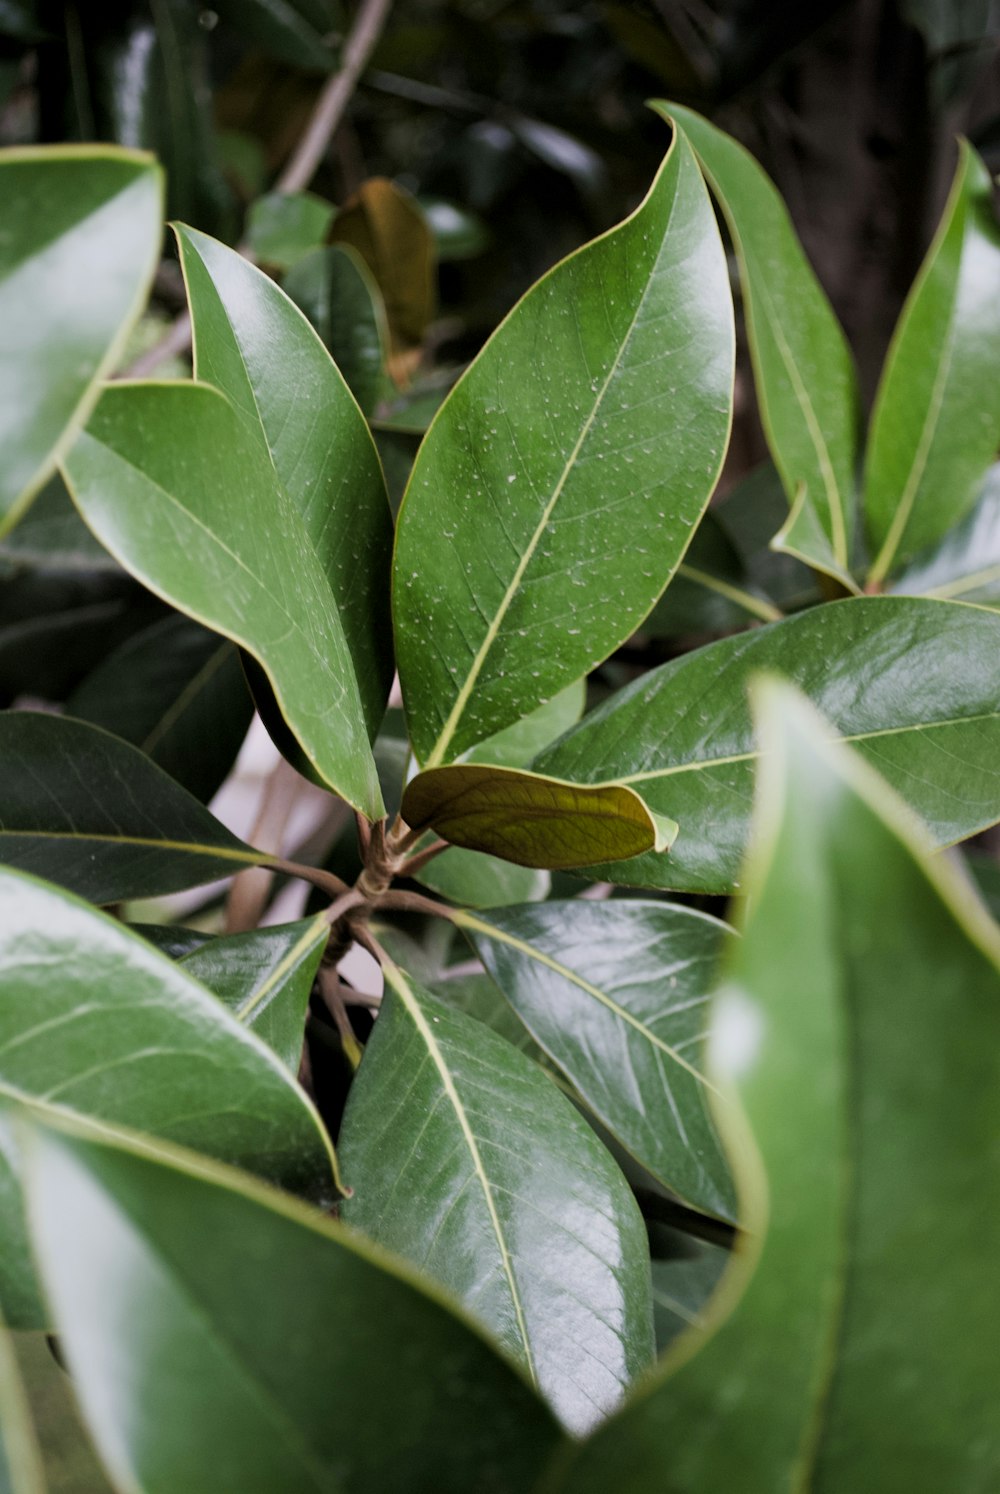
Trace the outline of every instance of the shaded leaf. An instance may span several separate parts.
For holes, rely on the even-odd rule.
[[[677,827],[669,818],[655,816],[635,791],[614,782],[585,786],[520,770],[468,763],[429,769],[410,780],[404,791],[401,814],[411,829],[433,828],[440,836],[458,846],[497,855],[522,866],[550,869],[577,867],[593,862],[598,848],[602,859],[613,860],[670,849]]]
[[[662,1354],[683,1332],[703,1326],[708,1305],[730,1260],[730,1251],[724,1247],[663,1226],[654,1226],[651,1232],[654,1327],[658,1355]]]
[[[1000,616],[958,603],[891,596],[843,600],[708,646],[650,672],[614,696],[534,763],[538,771],[583,782],[613,779],[635,786],[653,811],[674,816],[680,827],[669,857],[649,857],[592,871],[630,884],[722,893],[734,889],[747,834],[756,749],[745,693],[749,677],[764,669],[785,675],[804,691],[841,735],[852,741],[922,816],[938,846],[961,839],[1000,819],[1000,706]]]
[[[53,887],[4,869],[0,874],[0,962],[4,999],[0,1013],[0,1116],[23,1105],[55,1115],[78,1114],[106,1123],[125,1125],[181,1142],[328,1203],[333,1193],[332,1152],[314,1109],[272,1052],[238,1023],[203,986],[122,926]],[[0,1193],[4,1202],[0,1267],[0,1295],[6,1316],[14,1326],[41,1326],[21,1216],[17,1181],[4,1124],[0,1126]],[[75,973],[71,982],[60,975],[69,964]]]
[[[553,268],[516,306],[448,396],[420,448],[400,514],[394,565],[394,617],[400,673],[413,746],[420,762],[437,767],[519,719],[598,663],[636,630],[680,561],[715,483],[728,437],[732,395],[733,325],[724,254],[703,182],[687,143],[677,136],[645,200],[629,219]]]
[[[338,40],[344,18],[339,5],[328,0],[213,0],[213,7],[224,23],[232,24],[241,42],[251,39],[272,56],[296,68],[329,70],[337,58],[332,45]]]
[[[974,507],[936,544],[917,555],[893,581],[890,589],[896,594],[925,595],[992,606],[1000,606],[1000,465],[994,465],[988,473]]]
[[[286,270],[323,243],[335,212],[332,204],[310,192],[288,193],[271,192],[255,200],[249,208],[246,226],[247,242],[256,261]]]
[[[481,1332],[405,1266],[318,1215],[235,1174],[163,1147],[159,1152],[38,1130],[27,1149],[33,1225],[45,1285],[91,1433],[119,1486],[207,1494],[224,1486],[251,1494],[365,1494],[409,1494],[419,1486],[449,1494],[519,1494],[528,1487],[559,1436],[550,1416],[513,1368],[485,1342]]]
[[[568,1465],[552,1487],[590,1494],[613,1485],[624,1494],[740,1488],[742,1494],[771,1494],[782,1488],[879,1494],[988,1489],[1000,1475],[995,1389],[1000,1373],[1000,1312],[994,1286],[1000,1199],[980,1183],[992,1164],[1000,1109],[1000,934],[886,787],[857,759],[824,740],[825,730],[788,691],[771,688],[762,717],[766,740],[758,826],[745,880],[751,888],[744,939],[735,943],[718,1005],[712,1052],[738,1087],[761,1157],[745,1135],[729,1129],[749,1237],[708,1312],[715,1337],[681,1339],[642,1394]]]
[[[0,188],[5,206],[3,239],[0,243],[0,324],[4,329],[0,368],[0,446],[5,454],[0,482],[0,533],[12,525],[73,440],[97,399],[100,381],[111,368],[142,309],[159,255],[162,227],[162,177],[152,158],[107,147],[24,148],[0,151]]]
[[[745,573],[741,557],[717,517],[710,511],[704,515],[682,562],[667,589],[643,625],[643,631],[655,637],[674,637],[700,633],[727,633],[747,626],[753,621],[776,621],[782,614],[750,581]]]
[[[388,333],[380,291],[361,257],[348,246],[318,248],[298,261],[284,278],[283,289],[307,317],[334,360],[363,412],[369,416],[379,401],[385,375]]]
[[[641,1219],[623,1176],[572,1107],[537,1067],[488,1028],[438,1002],[395,966],[386,966],[387,989],[375,1028],[350,1093],[339,1145],[345,1177],[355,1192],[342,1206],[342,1217],[387,1247],[407,1256],[459,1298],[526,1369],[566,1425],[579,1433],[617,1403],[632,1377],[647,1365],[652,1355],[648,1265]]]
[[[0,1321],[0,1494],[45,1494],[46,1485],[41,1455],[10,1334]]]
[[[793,509],[776,543],[856,591],[849,574],[854,536],[854,496],[859,414],[855,372],[848,344],[815,274],[807,262],[782,199],[764,171],[742,146],[690,109],[665,104],[657,107],[687,134],[728,223],[738,256],[745,314],[761,418],[768,444]]]
[[[990,176],[973,148],[963,141],[952,190],[934,240],[903,309],[885,363],[873,413],[865,467],[864,500],[869,541],[875,556],[868,579],[877,583],[926,546],[942,539],[968,510],[1000,442],[1000,405],[992,393],[1000,377],[1000,231],[994,214]]]
[[[550,880],[547,871],[519,865],[478,852],[453,847],[438,856],[415,873],[415,880],[459,905],[477,908],[490,908],[515,903],[542,900],[549,894]]]
[[[361,701],[344,628],[303,518],[277,482],[264,449],[247,440],[245,423],[223,395],[205,385],[179,383],[119,385],[109,388],[65,465],[75,501],[94,532],[132,573],[173,605],[248,649],[263,665],[291,730],[320,777],[371,818],[379,817],[381,802]]]
[[[5,769],[0,781],[0,861],[49,879],[97,903],[161,895],[232,874],[245,867],[268,862],[269,857],[244,844],[138,749],[87,723],[40,713],[0,712],[0,753]]]
[[[504,995],[540,1046],[568,1077],[579,1095],[635,1158],[688,1205],[733,1221],[736,1199],[709,1107],[712,1086],[705,1077],[702,1048],[707,1029],[707,1005],[726,932],[725,925],[692,910],[655,902],[570,900],[525,907],[494,908],[487,919],[461,912],[454,916]]]

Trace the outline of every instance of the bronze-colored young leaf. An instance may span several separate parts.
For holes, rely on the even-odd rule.
[[[653,813],[633,789],[614,783],[582,785],[526,771],[465,762],[426,770],[410,781],[404,792],[401,813],[412,829],[430,828],[454,845],[495,855],[523,866],[554,870],[591,864],[599,847],[602,862],[668,850],[678,829],[675,822]]]

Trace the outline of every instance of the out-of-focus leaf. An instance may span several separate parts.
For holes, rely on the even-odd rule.
[[[175,615],[156,623],[131,637],[97,666],[67,700],[67,712],[136,745],[173,779],[205,803],[212,797],[230,771],[250,725],[253,709],[238,653],[233,644],[184,617]]]
[[[286,194],[274,192],[259,198],[250,206],[246,227],[247,241],[257,261],[280,269],[287,269],[323,243],[335,211],[332,204],[309,192]]]
[[[470,1321],[411,1269],[312,1211],[235,1173],[166,1147],[129,1146],[39,1129],[25,1147],[34,1234],[45,1285],[88,1426],[118,1487],[202,1494],[227,1488],[246,1494],[340,1494],[347,1490],[407,1494],[421,1487],[445,1494],[524,1494],[559,1439],[553,1419],[520,1376]]]
[[[971,602],[988,606],[1000,606],[1000,465],[994,465],[989,472],[974,506],[939,543],[918,554],[891,584],[891,590],[897,594],[920,595]]]
[[[499,856],[518,865],[549,870],[586,865],[597,859],[592,852],[603,846],[600,860],[612,860],[668,850],[678,829],[671,819],[654,815],[636,792],[613,782],[585,786],[521,770],[468,763],[428,769],[407,783],[400,812],[411,829],[430,828],[454,845]]]
[[[875,555],[869,579],[876,584],[928,546],[942,539],[969,509],[1000,443],[1000,402],[992,397],[1000,377],[1000,231],[994,214],[990,175],[973,149],[964,141],[951,193],[934,240],[903,309],[883,371],[873,414],[865,468],[864,503],[870,544]]]
[[[600,155],[580,139],[544,121],[513,112],[507,122],[516,139],[533,155],[553,170],[569,178],[585,198],[595,201],[600,199],[607,186],[607,169]]]
[[[629,636],[651,608],[680,561],[713,488],[728,436],[732,394],[733,322],[724,254],[704,184],[688,144],[677,136],[644,202],[628,220],[557,265],[517,305],[449,395],[422,444],[399,517],[394,566],[394,617],[400,674],[414,751],[429,768],[447,762],[522,717],[589,670]]]
[[[17,1162],[8,1144],[10,1114],[22,1107],[57,1116],[76,1113],[109,1124],[128,1125],[245,1167],[327,1204],[334,1194],[332,1150],[314,1109],[271,1050],[241,1026],[203,986],[120,924],[51,886],[7,869],[0,873],[0,958],[4,995],[0,1024],[0,1196],[3,1202],[0,1295],[8,1322],[17,1327],[42,1326],[20,1207]],[[72,963],[72,981],[60,973]]]
[[[304,519],[276,479],[267,450],[249,438],[244,420],[221,393],[205,385],[176,382],[111,386],[67,461],[66,470],[75,501],[92,529],[132,573],[173,605],[249,650],[264,667],[286,721],[319,777],[365,813],[378,818],[381,802],[362,701],[343,625]]]
[[[355,251],[346,246],[317,249],[297,262],[283,280],[284,290],[307,317],[334,360],[363,412],[369,416],[380,399],[386,369],[388,330],[380,291],[365,263]]]
[[[1000,1303],[994,1290],[1000,1195],[980,1185],[994,1155],[1000,1116],[1000,932],[929,845],[893,793],[858,759],[825,739],[825,729],[790,691],[772,686],[766,697],[758,833],[744,879],[750,890],[743,939],[734,942],[718,1002],[711,1049],[724,1079],[737,1084],[753,1134],[727,1125],[747,1234],[700,1330],[681,1339],[638,1397],[562,1467],[553,1491],[699,1494],[730,1488],[753,1494],[793,1488],[871,1494],[987,1490],[1000,1479],[1000,1440],[993,1393],[1000,1377]]]
[[[981,897],[995,918],[1000,919],[1000,863],[995,856],[975,849],[965,851],[963,861],[966,869],[972,878]]]
[[[356,1189],[341,1207],[344,1220],[416,1262],[488,1325],[504,1348],[520,1362],[567,1426],[580,1433],[618,1402],[632,1377],[648,1365],[652,1352],[648,1266],[641,1218],[623,1177],[578,1114],[538,1068],[488,1028],[438,1002],[395,966],[388,966],[382,1007],[349,1097],[339,1144],[345,1181]]]
[[[734,890],[747,835],[756,750],[745,692],[751,675],[763,670],[782,674],[802,688],[840,734],[852,741],[922,816],[938,846],[958,841],[1000,819],[1000,617],[990,611],[957,603],[899,597],[849,598],[705,647],[650,672],[613,696],[535,762],[536,771],[583,783],[613,780],[634,785],[653,811],[674,816],[680,827],[669,857],[649,857],[591,869],[593,874],[629,884],[721,893]]]
[[[0,1320],[0,1494],[45,1494],[46,1486],[41,1455],[10,1334]]]
[[[657,637],[675,637],[687,634],[712,633],[724,634],[747,626],[751,621],[776,621],[782,614],[747,578],[739,554],[718,519],[709,511],[703,517],[682,562],[666,591],[643,624],[643,630]]]
[[[240,42],[253,41],[273,57],[296,68],[328,70],[336,63],[335,43],[339,41],[343,23],[343,14],[338,0],[213,0],[213,9],[219,17],[224,30],[230,24]]]
[[[162,176],[150,157],[110,147],[65,147],[53,149],[24,147],[0,152],[0,191],[4,204],[4,224],[0,247],[0,439],[3,461],[0,473],[0,533],[12,525],[47,478],[85,421],[97,398],[101,379],[111,369],[145,301],[159,254],[162,230]]]
[[[657,106],[686,132],[729,224],[739,259],[746,320],[762,422],[792,510],[779,538],[781,546],[856,591],[850,572],[854,535],[854,493],[858,438],[858,398],[852,358],[843,333],[799,243],[784,203],[769,178],[742,146],[693,111],[673,105]]]
[[[416,880],[461,906],[485,909],[516,903],[543,900],[548,894],[551,879],[546,871],[522,866],[480,852],[454,847],[436,857],[416,873]]]
[[[687,908],[636,900],[575,900],[495,909],[486,918],[460,912],[455,919],[533,1037],[570,1080],[579,1095],[624,1146],[648,1170],[691,1207],[733,1221],[735,1201],[728,1168],[715,1134],[701,1049],[707,1028],[707,1006],[727,929],[717,921]]]
[[[0,861],[51,880],[99,904],[164,894],[222,877],[270,859],[237,839],[197,801],[136,748],[98,728],[70,718],[31,712],[0,712],[0,756],[5,768],[0,780]]]
[[[678,1230],[654,1225],[651,1230],[654,1329],[658,1354],[662,1354],[681,1334],[705,1324],[708,1305],[730,1260],[730,1251],[723,1246],[702,1240]]]
[[[467,209],[447,199],[422,196],[418,199],[418,204],[433,235],[438,262],[473,259],[484,252],[491,242],[490,232],[481,218]]]

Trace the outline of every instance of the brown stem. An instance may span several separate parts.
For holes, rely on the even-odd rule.
[[[428,847],[405,860],[399,870],[399,875],[409,877],[443,852],[450,848],[450,844],[443,840],[438,840]]]
[[[415,893],[406,891],[387,891],[379,897],[376,908],[390,910],[423,913],[453,921],[456,912],[447,905]]]
[[[350,890],[347,883],[331,872],[292,861],[272,856],[268,862],[271,867],[288,875],[307,881],[332,897],[337,897]]]
[[[389,954],[367,926],[359,925],[353,930],[356,941],[370,953],[382,967],[388,964],[394,964]],[[381,997],[378,1002],[381,1004]]]

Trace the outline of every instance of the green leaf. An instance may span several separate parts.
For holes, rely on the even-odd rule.
[[[832,603],[738,637],[722,640],[651,671],[613,697],[537,760],[536,770],[584,783],[615,779],[635,787],[653,812],[673,815],[680,827],[669,857],[649,857],[592,870],[628,884],[720,893],[734,889],[746,840],[756,749],[745,694],[748,679],[761,669],[778,672],[798,684],[838,731],[860,749],[924,819],[937,846],[960,840],[1000,819],[1000,788],[996,768],[1000,746],[1000,616],[959,603],[876,596]]]
[[[435,979],[426,982],[426,990],[445,1006],[462,1013],[485,1025],[528,1057],[538,1062],[545,1062],[546,1056],[538,1047],[511,1005],[490,976],[482,971],[458,975],[451,970],[442,970]]]
[[[0,1494],[45,1494],[46,1485],[41,1455],[10,1334],[0,1320]]]
[[[765,748],[757,836],[749,864],[746,936],[734,945],[718,1004],[712,1051],[739,1091],[761,1155],[731,1130],[748,1238],[709,1312],[717,1331],[696,1355],[697,1337],[681,1340],[643,1394],[585,1448],[553,1486],[579,1494],[707,1491],[844,1490],[865,1494],[987,1490],[1000,1480],[1000,1439],[994,1405],[1000,1373],[1000,1306],[995,1290],[995,1241],[1000,1230],[1000,1197],[981,1183],[993,1164],[1000,1116],[1000,932],[928,843],[893,794],[856,758],[824,740],[825,730],[790,693],[770,687],[762,714]]]
[[[630,1381],[652,1358],[649,1269],[641,1217],[622,1175],[581,1118],[539,1069],[487,1027],[438,1002],[395,966],[387,965],[384,1002],[348,1099],[340,1140],[343,1175],[355,1190],[342,1206],[342,1218],[387,1247],[413,1260],[487,1324],[502,1346],[522,1364],[566,1425],[580,1433],[618,1402]]]
[[[343,16],[338,5],[328,0],[215,0],[213,7],[224,24],[229,23],[242,44],[251,39],[273,57],[296,68],[329,70],[336,58],[331,46],[343,28]]]
[[[251,723],[253,708],[237,650],[232,644],[183,616],[174,615],[150,625],[121,645],[89,673],[65,704],[69,715],[98,726],[139,747],[172,778],[205,803],[211,799],[231,769]]]
[[[394,616],[400,674],[413,747],[423,765],[438,767],[528,713],[610,654],[648,613],[680,561],[714,487],[729,435],[735,337],[725,260],[708,197],[690,149],[678,135],[643,204],[629,219],[553,268],[515,307],[447,398],[420,448],[400,514],[394,566]]]
[[[963,141],[957,171],[938,231],[904,307],[887,356],[873,412],[865,469],[864,499],[869,541],[876,555],[868,579],[876,584],[922,549],[942,538],[968,510],[1000,442],[1000,406],[993,393],[1000,376],[1000,232],[994,215],[991,178],[973,148]]]
[[[272,192],[256,200],[249,208],[246,227],[246,238],[255,260],[285,270],[322,244],[334,216],[335,209],[329,202],[309,192],[291,193]]]
[[[559,1437],[551,1417],[511,1365],[486,1342],[480,1331],[407,1267],[310,1210],[201,1159],[38,1129],[26,1147],[34,1237],[47,1293],[90,1431],[119,1488],[209,1494],[224,1488],[247,1494],[411,1494],[420,1487],[450,1494],[523,1494]]]
[[[98,394],[100,382],[114,364],[144,304],[159,256],[162,227],[162,176],[150,157],[106,147],[25,148],[0,151],[0,194],[4,203],[4,230],[0,250],[0,324],[4,328],[0,364],[0,448],[5,453],[0,481],[0,533],[9,528],[39,489],[86,420]]]
[[[742,146],[690,109],[665,104],[656,106],[687,134],[727,221],[738,256],[747,329],[763,428],[792,510],[776,544],[857,591],[849,575],[854,537],[854,495],[858,440],[859,405],[853,361],[846,340],[814,272],[806,260],[783,201],[765,172]]]
[[[511,768],[525,768],[540,751],[578,722],[584,710],[586,695],[586,680],[581,678],[565,688],[526,716],[472,748],[463,757],[463,762],[478,763]]]
[[[730,1252],[724,1247],[663,1226],[654,1226],[651,1241],[654,1251],[652,1262],[654,1328],[658,1355],[662,1354],[682,1332],[703,1326],[707,1307],[730,1260]]]
[[[992,606],[1000,606],[1000,463],[990,468],[975,505],[940,542],[918,555],[893,581],[890,589],[896,594],[925,595]]]
[[[216,879],[271,859],[238,840],[198,802],[136,748],[89,724],[47,714],[16,711],[0,713],[0,756],[5,768],[0,780],[0,861],[54,881],[97,904],[164,894]]]
[[[121,925],[53,887],[9,870],[0,871],[0,972],[5,999],[0,1010],[0,1116],[25,1104],[42,1113],[77,1114],[111,1125],[125,1125],[183,1143],[328,1203],[333,1191],[332,1152],[315,1111],[270,1049],[242,1027],[202,985]],[[13,1326],[39,1326],[39,1316],[5,1125],[0,1127],[0,1192],[4,1203],[0,1265],[0,1302]]]
[[[672,820],[655,815],[634,790],[613,782],[586,786],[520,770],[468,763],[428,769],[411,780],[404,790],[401,814],[411,829],[431,828],[454,845],[497,855],[520,866],[551,869],[579,867],[600,860],[623,859],[654,850],[658,854],[670,848],[677,828]]]
[[[644,623],[643,630],[655,637],[676,637],[701,633],[724,634],[745,627],[753,621],[778,621],[782,614],[747,578],[739,553],[716,516],[710,511],[704,515],[684,559],[664,594]]]
[[[728,1167],[715,1134],[702,1053],[709,995],[727,931],[725,925],[692,910],[656,902],[570,900],[517,908],[495,908],[486,920],[461,911],[453,917],[535,1040],[567,1076],[582,1099],[641,1164],[689,1206],[734,1221],[735,1202]]]
[[[378,287],[361,257],[348,246],[333,246],[315,250],[298,261],[284,278],[283,289],[309,320],[333,358],[363,412],[370,416],[380,399],[385,379],[388,337],[385,310]]]
[[[378,818],[382,807],[364,713],[343,624],[303,518],[277,482],[265,450],[247,439],[245,423],[221,393],[202,384],[175,383],[114,385],[105,392],[86,432],[79,438],[65,465],[71,492],[87,523],[112,553],[149,588],[191,616],[243,646],[263,665],[287,722],[319,776],[369,818]]]
[[[297,1074],[302,1050],[306,1010],[313,981],[330,933],[330,926],[323,913],[311,918],[211,940],[179,958],[182,969],[208,987],[237,1017],[276,1053],[293,1075]]]
[[[368,427],[344,380],[307,320],[274,283],[237,253],[201,234],[180,226],[177,233],[193,321],[195,373],[227,395],[251,437],[269,457],[274,474],[302,517],[306,536],[325,575],[353,663],[354,677],[340,688],[360,691],[369,737],[373,739],[383,716],[393,673],[388,592],[392,538],[391,517],[376,450]],[[284,578],[293,595],[297,580],[293,573]]]
[[[415,880],[459,905],[483,909],[515,903],[537,901],[547,897],[551,883],[548,873],[544,870],[530,868],[478,852],[453,847],[438,856],[415,873]]]

